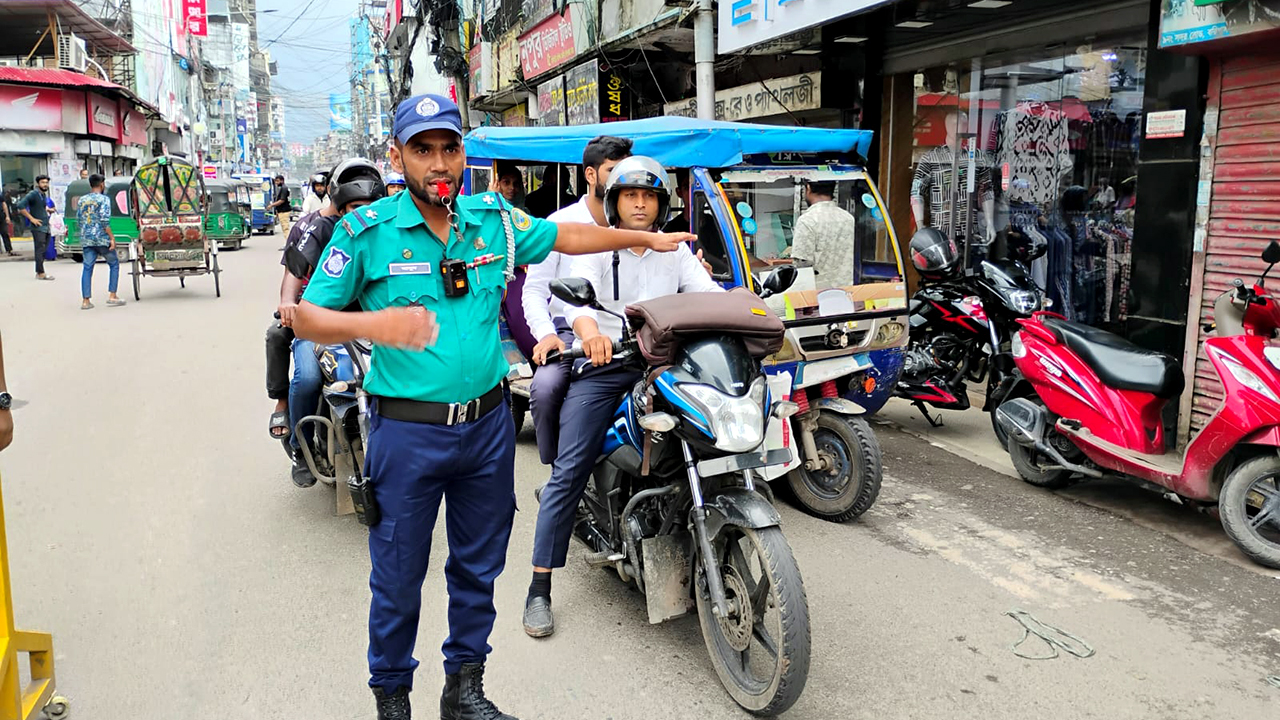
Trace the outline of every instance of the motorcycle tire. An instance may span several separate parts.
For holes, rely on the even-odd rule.
[[[809,471],[802,465],[789,472],[786,477],[792,495],[802,510],[818,518],[833,522],[844,522],[857,517],[866,512],[876,501],[882,482],[882,467],[881,450],[874,432],[862,418],[844,416],[829,412],[821,412],[818,417],[814,440],[821,454],[825,449],[835,465],[835,470],[827,473]]]
[[[1033,448],[1014,442],[1009,442],[1006,447],[1015,470],[1024,481],[1035,486],[1051,490],[1064,489],[1079,482],[1072,471],[1060,467],[1054,468],[1046,468],[1041,465],[1043,456]]]
[[[700,627],[715,671],[729,695],[744,709],[757,716],[772,716],[790,709],[804,690],[810,665],[811,635],[806,593],[795,558],[781,529],[777,527],[753,529],[730,525],[725,527],[713,544],[732,610],[728,619],[714,616],[700,557],[696,559],[698,570],[695,594]],[[746,627],[739,604],[733,601],[742,596],[751,601],[741,606],[751,608],[750,627]],[[765,665],[772,667],[767,678],[757,677],[754,672]],[[762,655],[765,664],[752,663],[753,651]],[[752,600],[750,594],[753,588],[760,597]],[[744,573],[755,583],[748,586]]]
[[[1258,564],[1272,568],[1280,568],[1280,509],[1273,504],[1280,502],[1280,459],[1274,455],[1266,455],[1246,461],[1230,473],[1223,485],[1219,498],[1219,516],[1225,532],[1248,557]],[[1263,528],[1253,527],[1258,515],[1250,516],[1251,499],[1261,500],[1258,512],[1270,510],[1272,520],[1263,522]],[[1275,529],[1268,529],[1266,525],[1273,525]],[[1270,479],[1270,486],[1264,484]]]

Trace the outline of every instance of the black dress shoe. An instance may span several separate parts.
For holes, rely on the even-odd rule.
[[[514,717],[503,713],[484,694],[483,683],[484,665],[481,663],[463,664],[459,673],[445,676],[445,684],[440,703],[440,720],[518,720]]]
[[[411,713],[409,697],[409,688],[402,686],[388,695],[383,688],[377,687],[372,689],[376,699],[377,711],[377,720],[411,720]]]
[[[535,596],[528,599],[523,617],[523,623],[525,631],[530,637],[539,638],[548,637],[554,633],[554,617],[551,607],[551,602],[549,598],[539,596]]]

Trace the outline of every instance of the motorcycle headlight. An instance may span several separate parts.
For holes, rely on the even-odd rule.
[[[682,383],[678,387],[704,414],[710,424],[716,448],[733,453],[747,452],[759,446],[764,440],[764,429],[766,382],[761,376],[755,380],[747,393],[740,397],[730,396],[711,386],[699,384]]]
[[[1014,311],[1022,315],[1028,315],[1040,309],[1040,294],[1033,291],[1017,289],[1001,289],[1000,294],[1003,301]]]

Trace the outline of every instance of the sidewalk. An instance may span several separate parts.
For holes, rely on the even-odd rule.
[[[1055,494],[1126,518],[1140,526],[1160,532],[1190,547],[1256,573],[1280,579],[1280,572],[1256,565],[1241,553],[1225,534],[1218,518],[1167,499],[1128,480],[1113,476],[1085,481]],[[1004,448],[996,441],[988,413],[980,411],[982,398],[970,396],[976,406],[962,412],[930,409],[930,414],[943,420],[942,427],[933,428],[909,402],[893,398],[869,421],[898,429],[974,463],[1010,477],[1010,482],[1021,482]]]

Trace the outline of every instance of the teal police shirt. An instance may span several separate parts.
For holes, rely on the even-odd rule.
[[[476,399],[499,384],[509,370],[501,347],[499,314],[505,286],[507,240],[498,206],[510,207],[495,192],[456,198],[458,234],[453,232],[446,247],[428,227],[408,190],[348,213],[338,223],[303,298],[324,308],[341,309],[357,299],[366,311],[417,304],[434,313],[439,330],[436,342],[420,352],[375,345],[365,386],[369,394],[428,402],[459,403]],[[519,209],[509,211],[516,245],[516,266],[541,262],[552,251],[557,234],[556,224],[531,217]],[[470,291],[463,297],[445,297],[440,261],[449,258],[472,262],[493,255],[490,262],[467,271]]]

